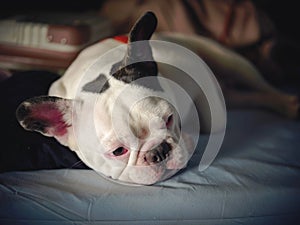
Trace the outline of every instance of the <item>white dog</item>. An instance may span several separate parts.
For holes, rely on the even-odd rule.
[[[182,129],[183,119],[175,104],[169,97],[166,88],[158,77],[163,77],[173,80],[184,88],[195,102],[202,130],[214,132],[224,130],[226,121],[225,108],[216,82],[209,85],[206,92],[185,77],[181,71],[154,61],[155,57],[159,57],[163,50],[151,46],[149,41],[156,28],[157,20],[153,13],[147,12],[134,25],[128,36],[128,46],[115,39],[107,39],[85,49],[72,64],[61,78],[52,84],[49,91],[49,96],[41,96],[30,99],[22,103],[17,110],[17,117],[21,125],[26,129],[40,132],[47,136],[53,136],[62,144],[74,151],[85,164],[99,173],[116,180],[141,184],[151,184],[167,178],[173,175],[179,170],[185,167],[195,147],[191,139]],[[255,94],[230,96],[231,101],[239,105],[245,105],[265,107],[287,115],[293,117],[299,106],[294,96],[285,95],[266,83],[252,66],[235,55],[230,54],[220,46],[206,39],[187,37],[180,35],[161,34],[153,36],[155,39],[166,40],[182,44],[202,56],[215,71],[222,71],[232,76],[235,80],[256,90]],[[214,96],[212,103],[218,107],[212,109],[207,97],[211,95]],[[190,127],[197,126],[198,118],[192,119]],[[188,64],[190,58],[183,58],[179,60]],[[241,69],[229,62],[239,62]],[[212,122],[212,112],[217,114]],[[224,89],[228,95],[233,93]],[[221,56],[231,56],[226,59]]]
[[[91,168],[100,173],[116,180],[140,184],[152,184],[168,177],[185,167],[193,151],[194,147],[191,139],[181,131],[181,120],[175,106],[165,97],[164,92],[157,79],[159,73],[157,64],[153,58],[152,49],[148,41],[155,30],[157,23],[155,15],[149,11],[139,19],[130,32],[127,48],[116,49],[116,57],[102,60],[106,63],[103,67],[95,62],[112,49],[124,44],[114,39],[107,39],[84,50],[68,69],[62,77],[52,84],[49,91],[49,96],[39,96],[23,102],[17,109],[17,119],[25,129],[39,132],[47,136],[53,136],[61,143],[77,153],[80,159]],[[152,78],[150,82],[143,82],[143,78]],[[93,65],[99,66],[94,74]],[[86,75],[92,70],[91,76]]]

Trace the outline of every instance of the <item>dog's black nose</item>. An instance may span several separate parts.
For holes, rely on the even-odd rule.
[[[149,151],[145,154],[145,160],[150,164],[155,164],[160,162],[164,160],[168,157],[169,153],[171,150],[171,145],[166,142],[162,142],[160,145],[153,149]]]

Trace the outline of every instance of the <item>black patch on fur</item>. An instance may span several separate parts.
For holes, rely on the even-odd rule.
[[[156,62],[149,61],[147,62],[139,62],[135,63],[125,66],[123,66],[121,62],[114,64],[110,72],[112,76],[119,80],[124,82],[127,83],[131,83],[131,82],[144,77],[155,76],[157,76],[158,71]]]
[[[118,62],[113,65],[111,69],[110,74],[117,79],[126,83],[130,83],[141,78],[152,76],[157,78],[158,70],[157,64],[153,58],[152,51],[149,40],[154,32],[156,28],[157,24],[157,19],[154,13],[150,12],[146,12],[142,17],[140,17],[132,28],[129,34],[129,42],[127,46],[127,51],[122,61]],[[153,84],[149,85],[156,90],[162,90],[157,80],[153,78],[154,86]],[[143,86],[147,86],[147,84],[142,82],[136,82],[139,83]]]
[[[83,86],[82,91],[87,92],[98,93],[102,93],[106,91],[110,86],[108,80],[104,74],[100,74],[96,79],[84,85],[84,88]]]

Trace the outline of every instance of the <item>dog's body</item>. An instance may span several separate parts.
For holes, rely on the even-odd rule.
[[[77,153],[81,160],[94,170],[114,179],[133,183],[146,184],[152,184],[170,176],[185,166],[193,151],[192,141],[184,135],[181,129],[180,119],[176,107],[161,95],[160,85],[155,83],[153,89],[135,82],[140,79],[162,75],[184,85],[184,79],[179,75],[172,78],[173,73],[167,72],[163,65],[157,64],[152,57],[160,52],[152,49],[147,41],[150,39],[156,27],[156,19],[154,14],[148,12],[136,23],[129,35],[129,41],[127,49],[117,47],[124,44],[114,39],[107,39],[84,50],[60,79],[53,83],[49,91],[49,96],[43,96],[31,99],[21,104],[17,111],[18,120],[25,129],[37,131],[47,136],[53,136],[61,143]],[[231,73],[235,80],[248,85],[256,90],[255,94],[243,96],[243,100],[239,99],[241,95],[233,97],[234,103],[244,102],[245,98],[254,106],[261,106],[273,109],[290,117],[294,117],[299,106],[294,96],[286,95],[267,84],[249,64],[240,60],[250,72],[244,74],[242,78],[237,76],[238,70],[235,66],[223,65],[221,60],[210,55],[214,48],[216,53],[220,48],[209,41],[202,39],[183,37],[179,35],[161,34],[153,37],[154,39],[167,40],[181,44],[191,49],[200,55],[218,70],[222,70],[223,67],[229,68],[226,72]],[[208,95],[191,86],[189,82],[184,89],[191,89],[190,93],[200,113],[201,127],[212,132],[225,129],[224,108],[219,107],[220,114],[218,126],[211,127],[208,103],[202,100]],[[103,57],[112,49],[116,49],[116,59],[104,60],[105,67],[93,67],[101,55]],[[221,106],[222,96],[220,96],[214,101]],[[134,46],[135,41],[142,41],[141,45]],[[264,96],[272,101],[267,102],[263,101]],[[211,87],[213,93],[218,87]],[[254,70],[255,78],[250,76]],[[91,72],[91,76],[86,75]]]
[[[49,96],[42,96],[30,99],[22,103],[17,110],[17,117],[20,123],[25,129],[37,131],[47,136],[53,136],[62,144],[73,150],[86,165],[98,172],[114,179],[131,183],[146,184],[152,184],[172,175],[185,166],[193,150],[193,143],[180,129],[180,119],[174,105],[166,99],[157,80],[158,70],[157,63],[153,60],[152,51],[148,41],[156,27],[156,18],[153,13],[148,12],[136,23],[129,35],[129,42],[126,48],[117,48],[124,43],[111,39],[107,39],[84,50],[67,71],[64,76],[52,84],[49,91]],[[107,52],[116,48],[115,56],[102,59],[103,66],[96,61]],[[147,78],[153,78],[153,87],[149,89]],[[146,79],[146,84],[142,84],[137,81]],[[96,72],[92,66],[97,66]]]

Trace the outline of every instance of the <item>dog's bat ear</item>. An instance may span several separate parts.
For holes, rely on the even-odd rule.
[[[151,47],[149,41],[156,28],[157,24],[157,19],[154,13],[150,12],[146,12],[143,16],[139,18],[132,28],[129,34],[129,42],[127,47],[127,51],[123,60],[113,65],[110,73],[117,79],[129,83],[140,78],[151,76],[156,76],[158,72],[157,64],[154,60]]]
[[[67,139],[68,133],[68,128],[71,127],[72,115],[72,100],[63,99],[58,97],[41,96],[29,99],[21,103],[18,107],[16,111],[16,116],[18,121],[24,129],[31,131],[36,131],[41,133],[46,136],[53,136],[64,145]]]
[[[154,32],[157,26],[157,19],[154,13],[150,11],[149,11],[139,18],[132,28],[129,34],[129,42],[131,42],[149,40]]]

